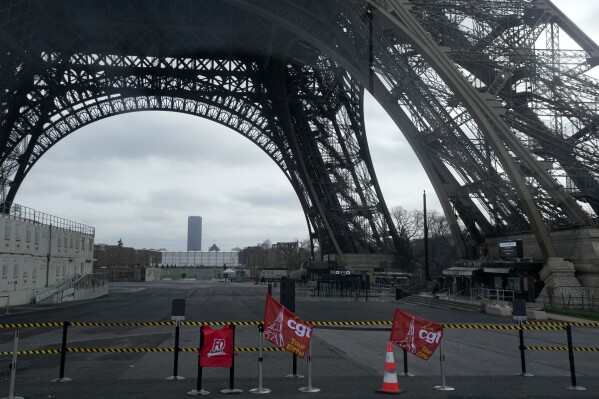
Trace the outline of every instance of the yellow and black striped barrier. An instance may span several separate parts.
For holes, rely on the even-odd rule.
[[[158,326],[175,326],[177,322],[173,321],[147,322],[87,322],[74,321],[69,322],[69,326],[76,327],[135,327]],[[222,321],[201,322],[195,321],[183,321],[179,323],[182,326],[202,326],[206,325],[219,326],[229,325],[242,326],[257,326],[263,323],[259,321],[240,321],[236,322]],[[65,324],[62,322],[48,322],[46,323],[6,323],[0,324],[0,329],[30,328],[53,327],[61,327]]]
[[[60,327],[64,324],[61,322],[47,322],[45,323],[6,323],[0,324],[0,329],[8,329],[25,328],[29,328],[52,327]]]
[[[564,330],[568,325],[579,327],[599,327],[599,323],[551,322],[527,322],[521,327],[514,324],[479,324],[457,323],[444,323],[444,328],[457,329],[498,330]],[[158,326],[176,326],[176,321],[144,322],[86,322],[74,321],[69,323],[70,327],[135,327]],[[389,326],[393,323],[390,319],[381,321],[309,321],[316,326],[327,327],[378,326],[382,325]],[[258,326],[263,323],[260,321],[181,321],[180,326],[203,326],[207,325],[216,326],[232,325],[235,326]],[[0,324],[0,329],[32,328],[49,327],[61,327],[65,324],[62,322],[48,322],[46,323],[8,323]]]
[[[149,322],[89,322],[71,321],[68,326],[75,327],[134,327],[157,326],[175,326],[177,322],[173,321]],[[241,326],[258,326],[262,324],[262,321],[181,321],[180,326],[222,326],[226,325]],[[391,325],[392,321],[387,320],[383,321],[311,321],[311,323],[317,326],[363,326],[386,325]],[[49,323],[10,323],[0,324],[0,329],[30,328],[51,327],[62,327],[64,322],[53,322]]]
[[[527,350],[538,351],[568,351],[568,347],[566,346],[525,346],[523,347]],[[572,347],[573,351],[586,352],[595,352],[599,351],[599,348],[593,347]]]
[[[226,325],[239,326],[257,326],[262,325],[262,321],[236,321],[230,322],[226,321],[214,322],[216,321],[209,322],[187,321],[182,321],[181,324],[183,326],[222,326]],[[174,326],[174,321],[173,324]]]
[[[69,326],[80,327],[133,327],[156,326],[176,326],[176,321],[163,321],[161,322],[69,322]],[[204,322],[196,321],[181,321],[180,326],[207,326],[205,325],[218,326],[230,325],[239,326],[257,326],[263,323],[259,321],[208,321]]]
[[[39,349],[37,350],[21,350],[17,351],[18,356],[19,355],[49,355],[60,354],[60,349]],[[12,356],[13,352],[11,351],[0,351],[0,356]]]
[[[67,353],[170,353],[174,352],[175,348],[166,347],[164,348],[67,348]],[[23,350],[17,351],[18,355],[54,355],[62,353],[60,349],[38,349],[36,350]],[[528,345],[523,348],[529,351],[568,351],[568,346],[532,346]],[[584,352],[599,352],[599,347],[573,347],[573,351]],[[236,347],[234,351],[240,353],[245,352],[258,352],[260,348],[254,347]],[[179,348],[179,352],[186,352],[197,353],[199,348],[193,347]],[[275,347],[264,347],[262,352],[270,352],[283,351],[283,348]],[[0,356],[12,356],[12,351],[1,351]]]
[[[393,321],[309,321],[316,326],[362,326],[383,325],[392,325]]]
[[[560,326],[585,327],[599,327],[599,322],[578,322],[556,321],[525,321],[524,324],[529,325],[541,325]]]
[[[69,326],[78,327],[134,327],[157,326],[173,326],[177,323],[173,321],[165,321],[163,322],[69,322]]]
[[[67,353],[165,353],[174,352],[176,348],[67,348]],[[36,350],[21,350],[16,353],[19,355],[54,355],[62,353],[60,349],[38,349]],[[234,352],[258,352],[260,348],[254,347],[236,347]],[[197,353],[199,348],[194,347],[189,347],[185,348],[179,348],[179,352],[188,352]],[[283,348],[275,347],[264,347],[262,352],[270,352],[283,351]],[[0,352],[0,356],[12,356],[12,351],[5,351]]]
[[[551,330],[564,330],[566,326],[556,325],[526,325],[522,326],[514,325],[510,325],[490,324],[492,325],[484,324],[459,324],[447,323],[443,324],[444,328],[457,329],[466,329],[489,330],[536,330],[540,331]]]

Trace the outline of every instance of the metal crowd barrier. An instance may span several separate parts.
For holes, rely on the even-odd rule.
[[[177,368],[177,353],[182,352],[200,352],[198,347],[179,347],[177,340],[174,348],[84,348],[68,347],[68,327],[134,327],[157,326],[217,326],[231,325],[236,326],[256,326],[261,327],[263,323],[259,321],[173,321],[148,322],[65,322],[15,323],[6,323],[0,324],[0,329],[15,329],[15,345],[13,351],[0,351],[0,356],[12,356],[16,363],[16,355],[50,355],[61,354],[59,377],[52,382],[66,382],[71,380],[64,376],[66,353],[175,353],[175,371]],[[578,390],[586,389],[577,385],[576,381],[573,352],[598,352],[599,348],[595,347],[573,347],[572,342],[572,327],[599,327],[599,322],[568,322],[528,321],[521,325],[494,324],[446,323],[443,328],[454,329],[495,330],[506,330],[519,331],[520,341],[519,349],[521,354],[522,376],[533,376],[526,371],[525,356],[525,351],[569,351],[569,356],[572,385],[567,389]],[[62,326],[63,334],[60,349],[18,350],[17,346],[19,329],[30,328],[56,328]],[[389,319],[381,321],[309,321],[321,329],[336,329],[366,331],[390,331],[392,323]],[[524,345],[523,332],[528,331],[567,331],[568,346],[536,346]],[[277,347],[236,347],[234,352],[281,351],[285,350]],[[414,376],[408,371],[407,358],[407,353],[404,349],[404,376]]]

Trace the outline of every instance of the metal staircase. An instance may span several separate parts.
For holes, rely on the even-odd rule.
[[[75,288],[74,288],[78,281],[82,280],[85,276],[77,274],[66,279],[52,286],[47,287],[43,289],[35,291],[34,301],[36,304],[43,303],[59,303],[67,301],[72,301],[74,296]]]

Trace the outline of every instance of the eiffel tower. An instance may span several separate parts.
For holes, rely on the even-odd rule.
[[[414,338],[414,324],[415,320],[412,316],[407,334],[406,335],[403,340],[397,342],[398,346],[402,348],[411,353],[415,354],[416,352],[416,348]]]
[[[284,347],[284,339],[282,331],[283,325],[282,326],[284,315],[284,308],[281,309],[275,321],[271,325],[266,328],[264,332],[264,336],[271,342],[275,344],[280,347]]]
[[[398,254],[403,245],[383,198],[369,152],[364,122],[365,89],[386,110],[419,158],[439,198],[461,258],[477,258],[470,248],[511,238],[523,238],[528,255],[545,262],[541,275],[547,286],[581,291],[581,286],[599,287],[598,221],[599,199],[598,81],[587,73],[599,64],[599,46],[549,0],[218,0],[207,1],[75,0],[7,0],[0,3],[0,193],[4,212],[9,212],[21,184],[37,161],[60,140],[90,123],[122,113],[146,110],[183,112],[216,121],[236,131],[260,147],[286,175],[304,210],[311,243],[342,259],[361,254]]]

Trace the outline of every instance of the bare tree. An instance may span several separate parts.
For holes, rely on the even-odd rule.
[[[400,236],[412,240],[415,238],[423,235],[423,221],[422,212],[416,210],[408,211],[400,206],[391,209],[391,215],[394,220]]]
[[[298,240],[290,242],[279,242],[273,245],[273,251],[276,251],[276,255],[277,259],[281,259],[282,263],[289,269],[292,265],[293,259],[295,254],[297,254],[299,245]]]
[[[427,212],[427,218],[429,237],[433,238],[442,237],[451,237],[451,231],[447,220],[444,214],[440,213],[435,210],[431,210],[433,211]]]
[[[408,211],[401,207],[391,208],[391,214],[396,224],[401,241],[399,259],[400,267],[405,270],[413,270],[416,264],[424,264],[424,250],[423,246],[424,230],[424,212],[421,210],[416,210]],[[454,261],[454,246],[448,222],[445,215],[435,210],[427,211],[427,223],[429,243],[429,260],[434,274],[441,274],[443,269]]]
[[[262,246],[263,245],[258,245],[254,246],[243,248],[239,253],[239,261],[243,264],[250,268],[256,268],[261,267],[265,265],[266,259],[266,252]]]

